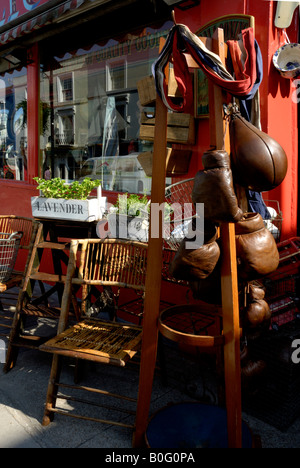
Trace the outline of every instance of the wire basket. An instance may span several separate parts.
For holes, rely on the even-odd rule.
[[[272,234],[276,242],[280,242],[281,234],[282,227],[283,217],[282,213],[280,209],[279,202],[275,200],[266,200],[265,203],[269,212],[271,217],[268,219],[264,219],[264,222],[266,227]]]
[[[5,283],[10,279],[16,260],[20,243],[22,236],[22,232],[15,232],[13,233],[0,233],[0,283]]]
[[[193,218],[197,216],[194,204],[192,202],[192,192],[194,184],[194,178],[190,178],[171,185],[166,188],[165,195],[165,202],[172,207],[169,222],[165,223],[164,234],[164,240],[167,248],[174,250],[177,250],[181,242],[188,233],[189,226]],[[266,227],[271,233],[278,244],[280,242],[283,218],[278,201],[276,200],[265,201],[270,215],[270,219],[264,219],[264,223]]]
[[[165,203],[167,204],[172,208],[168,222],[165,222],[164,235],[164,240],[167,248],[173,250],[177,250],[181,242],[188,233],[188,229],[193,217],[196,217],[196,211],[193,203],[192,202],[192,192],[194,184],[194,178],[190,178],[171,185],[166,188],[165,195]]]

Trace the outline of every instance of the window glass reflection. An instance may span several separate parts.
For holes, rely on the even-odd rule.
[[[0,77],[0,179],[23,180],[27,180],[27,72],[26,68],[22,68],[22,70],[10,72],[5,74]]]
[[[137,158],[140,152],[152,150],[152,142],[139,140],[141,114],[144,110],[139,101],[137,82],[147,76],[151,75],[151,68],[159,53],[160,38],[169,34],[170,22],[159,29],[145,28],[142,32],[126,34],[118,40],[113,39],[68,53],[61,57],[57,55],[43,59],[41,74],[41,101],[48,110],[49,125],[41,137],[41,146],[43,154],[43,177],[59,177],[68,181],[79,180],[85,177],[100,179],[104,189],[121,192],[150,193],[151,179],[147,177]]]

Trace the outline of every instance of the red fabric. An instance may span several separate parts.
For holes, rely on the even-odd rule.
[[[244,71],[244,67],[242,63],[241,57],[242,53],[240,49],[239,45],[237,41],[228,41],[227,44],[229,48],[232,61],[233,68],[236,80],[241,80],[245,78]]]
[[[179,112],[184,112],[194,114],[194,99],[193,82],[183,50],[188,52],[212,82],[234,96],[245,96],[250,93],[255,83],[257,75],[256,68],[256,55],[255,42],[253,28],[249,28],[242,31],[242,38],[246,54],[245,64],[243,64],[241,58],[241,51],[237,41],[229,41],[227,42],[231,56],[236,79],[231,81],[220,77],[216,71],[209,67],[197,53],[197,49],[188,41],[181,36],[178,30],[175,31],[172,46],[172,53],[169,59],[169,63],[172,59],[175,77],[180,92],[182,96],[182,100],[180,104],[168,96],[168,87],[165,79],[163,83],[164,96],[166,101],[172,110]]]
[[[210,79],[216,84],[234,96],[244,96],[250,92],[256,80],[256,57],[254,37],[253,28],[248,28],[242,31],[242,38],[247,55],[245,62],[244,73],[244,79],[240,79],[232,81],[228,81],[221,78],[217,75],[208,67],[198,59],[194,48],[190,44],[186,44],[189,52]]]
[[[172,52],[173,60],[174,74],[180,93],[183,98],[181,104],[174,103],[172,99],[168,95],[168,88],[165,80],[163,84],[164,86],[164,92],[165,98],[174,111],[180,112],[184,112],[194,114],[194,103],[193,82],[192,77],[189,71],[187,63],[184,54],[180,52],[179,48],[178,31],[176,31],[174,37]]]

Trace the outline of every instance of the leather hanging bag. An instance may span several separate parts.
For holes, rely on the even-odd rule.
[[[237,199],[234,190],[232,174],[230,166],[230,158],[227,152],[223,150],[212,150],[204,153],[202,159],[204,170],[197,173],[194,180],[194,185],[192,193],[192,200],[194,204],[200,203],[204,203],[204,217],[214,222],[236,222],[243,217],[243,211],[239,208]]]
[[[278,142],[243,118],[238,111],[234,110],[231,112],[230,125],[231,165],[234,182],[240,185],[256,192],[262,192],[271,190],[280,185],[286,175],[288,166],[286,153]]]

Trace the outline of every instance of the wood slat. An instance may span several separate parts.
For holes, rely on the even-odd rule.
[[[69,242],[63,243],[50,242],[44,241],[46,242],[40,242],[37,246],[37,248],[43,249],[60,250],[65,250],[69,249]]]
[[[64,275],[59,275],[51,274],[43,272],[35,272],[37,273],[33,273],[30,275],[30,279],[39,280],[44,282],[48,281],[49,282],[56,282],[54,283],[61,282],[65,282],[66,278],[66,276]]]

